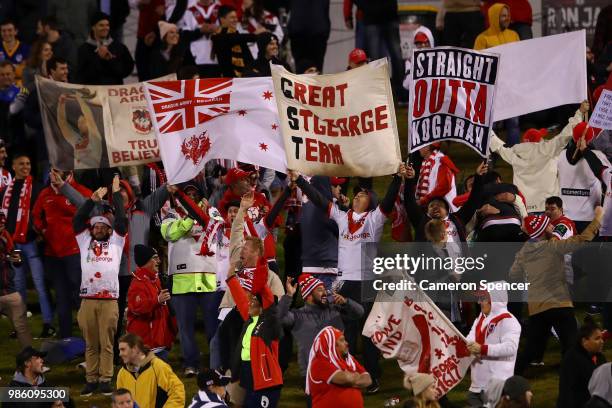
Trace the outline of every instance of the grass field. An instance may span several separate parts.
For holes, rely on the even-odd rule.
[[[535,395],[535,407],[554,407],[557,396],[558,386],[559,346],[557,340],[551,340],[545,357],[546,366],[528,371]],[[110,407],[110,399],[99,394],[83,400],[79,396],[79,392],[84,383],[84,373],[76,367],[78,360],[73,363],[52,367],[52,371],[47,374],[48,381],[56,386],[68,386],[78,407]],[[366,396],[365,407],[382,407],[385,400],[392,396],[399,396],[403,399],[407,394],[402,388],[402,373],[395,361],[382,361],[383,373],[380,392],[373,396]],[[15,365],[15,356],[19,351],[17,340],[7,338],[12,329],[8,320],[3,318],[0,322],[0,333],[5,333],[0,338],[0,386],[6,386],[12,377]],[[285,385],[282,392],[280,407],[284,408],[305,407],[304,400],[301,392],[302,382],[298,373],[295,357],[285,377]],[[457,180],[458,184],[476,168],[479,160],[477,155],[460,144],[452,144],[447,151],[461,170],[461,173]],[[406,156],[406,109],[399,109],[397,114],[400,138],[404,159]],[[450,400],[462,407],[469,382],[469,378],[464,381],[449,394]],[[170,355],[170,362],[180,376],[180,351],[177,343]],[[197,389],[195,379],[183,379],[188,402]],[[40,333],[41,327],[40,315],[36,313],[29,321],[33,335]],[[497,169],[506,181],[511,181],[511,168],[500,161]],[[388,177],[375,180],[375,187],[379,196],[383,195],[388,182]],[[207,354],[207,348],[202,329],[198,331],[198,340],[202,350]],[[33,291],[30,295],[30,310],[35,311],[38,306]],[[282,246],[279,246],[278,260],[283,260]],[[383,240],[390,241],[388,227]],[[40,346],[41,340],[35,340],[35,347]],[[203,361],[207,361],[208,355],[203,355]],[[607,353],[608,359],[612,358],[612,353]]]

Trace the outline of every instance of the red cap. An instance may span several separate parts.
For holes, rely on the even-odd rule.
[[[346,178],[332,177],[330,177],[330,182],[332,186],[342,185],[343,184],[347,181]]]
[[[367,62],[367,56],[364,50],[363,50],[359,48],[355,48],[350,52],[349,57],[349,63],[351,63],[358,64],[363,62]]]
[[[532,238],[536,238],[543,234],[546,228],[550,224],[550,219],[545,215],[528,215],[524,220],[524,228],[526,233]]]
[[[228,172],[225,177],[225,184],[230,185],[244,178],[250,177],[249,176],[253,173],[251,172],[245,171],[238,168],[233,168],[228,171]]]
[[[548,135],[548,130],[545,128],[539,129],[529,128],[524,134],[522,138],[523,143],[524,142],[528,142],[537,143],[541,141],[544,136]]]
[[[587,145],[591,142],[595,136],[593,128],[589,127],[587,122],[582,122],[574,127],[573,132],[573,139],[577,144],[584,132]]]
[[[429,38],[426,34],[422,32],[417,32],[414,38],[414,43],[421,43],[430,42]]]

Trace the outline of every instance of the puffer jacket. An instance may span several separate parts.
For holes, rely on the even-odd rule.
[[[476,393],[487,389],[489,382],[492,378],[503,380],[513,376],[515,363],[520,339],[521,327],[518,321],[507,309],[508,296],[505,290],[489,291],[491,302],[491,312],[487,315],[481,313],[475,321],[467,337],[468,342],[478,342],[481,346],[481,356],[473,361],[471,367],[471,384],[469,390]]]

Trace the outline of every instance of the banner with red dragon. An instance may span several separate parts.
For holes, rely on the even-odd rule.
[[[153,81],[145,84],[145,91],[162,158],[169,182],[174,184],[190,180],[203,170],[207,161],[213,159],[229,159],[257,165],[283,172],[287,171],[285,154],[271,78],[212,78],[180,81]]]

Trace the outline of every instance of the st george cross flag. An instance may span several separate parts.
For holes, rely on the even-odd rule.
[[[155,81],[146,83],[145,88],[148,103],[159,144],[161,156],[168,178],[168,182],[174,184],[187,181],[198,175],[210,159],[230,159],[262,166],[282,172],[286,172],[286,159],[273,90],[272,80],[268,78],[212,78],[180,81]]]
[[[385,358],[397,360],[401,369],[407,374],[430,373],[437,379],[436,390],[438,398],[446,394],[463,379],[473,359],[468,351],[466,339],[444,315],[425,293],[415,286],[415,290],[396,291],[394,295],[384,291],[379,291],[374,304],[363,329],[363,335],[369,337]]]

